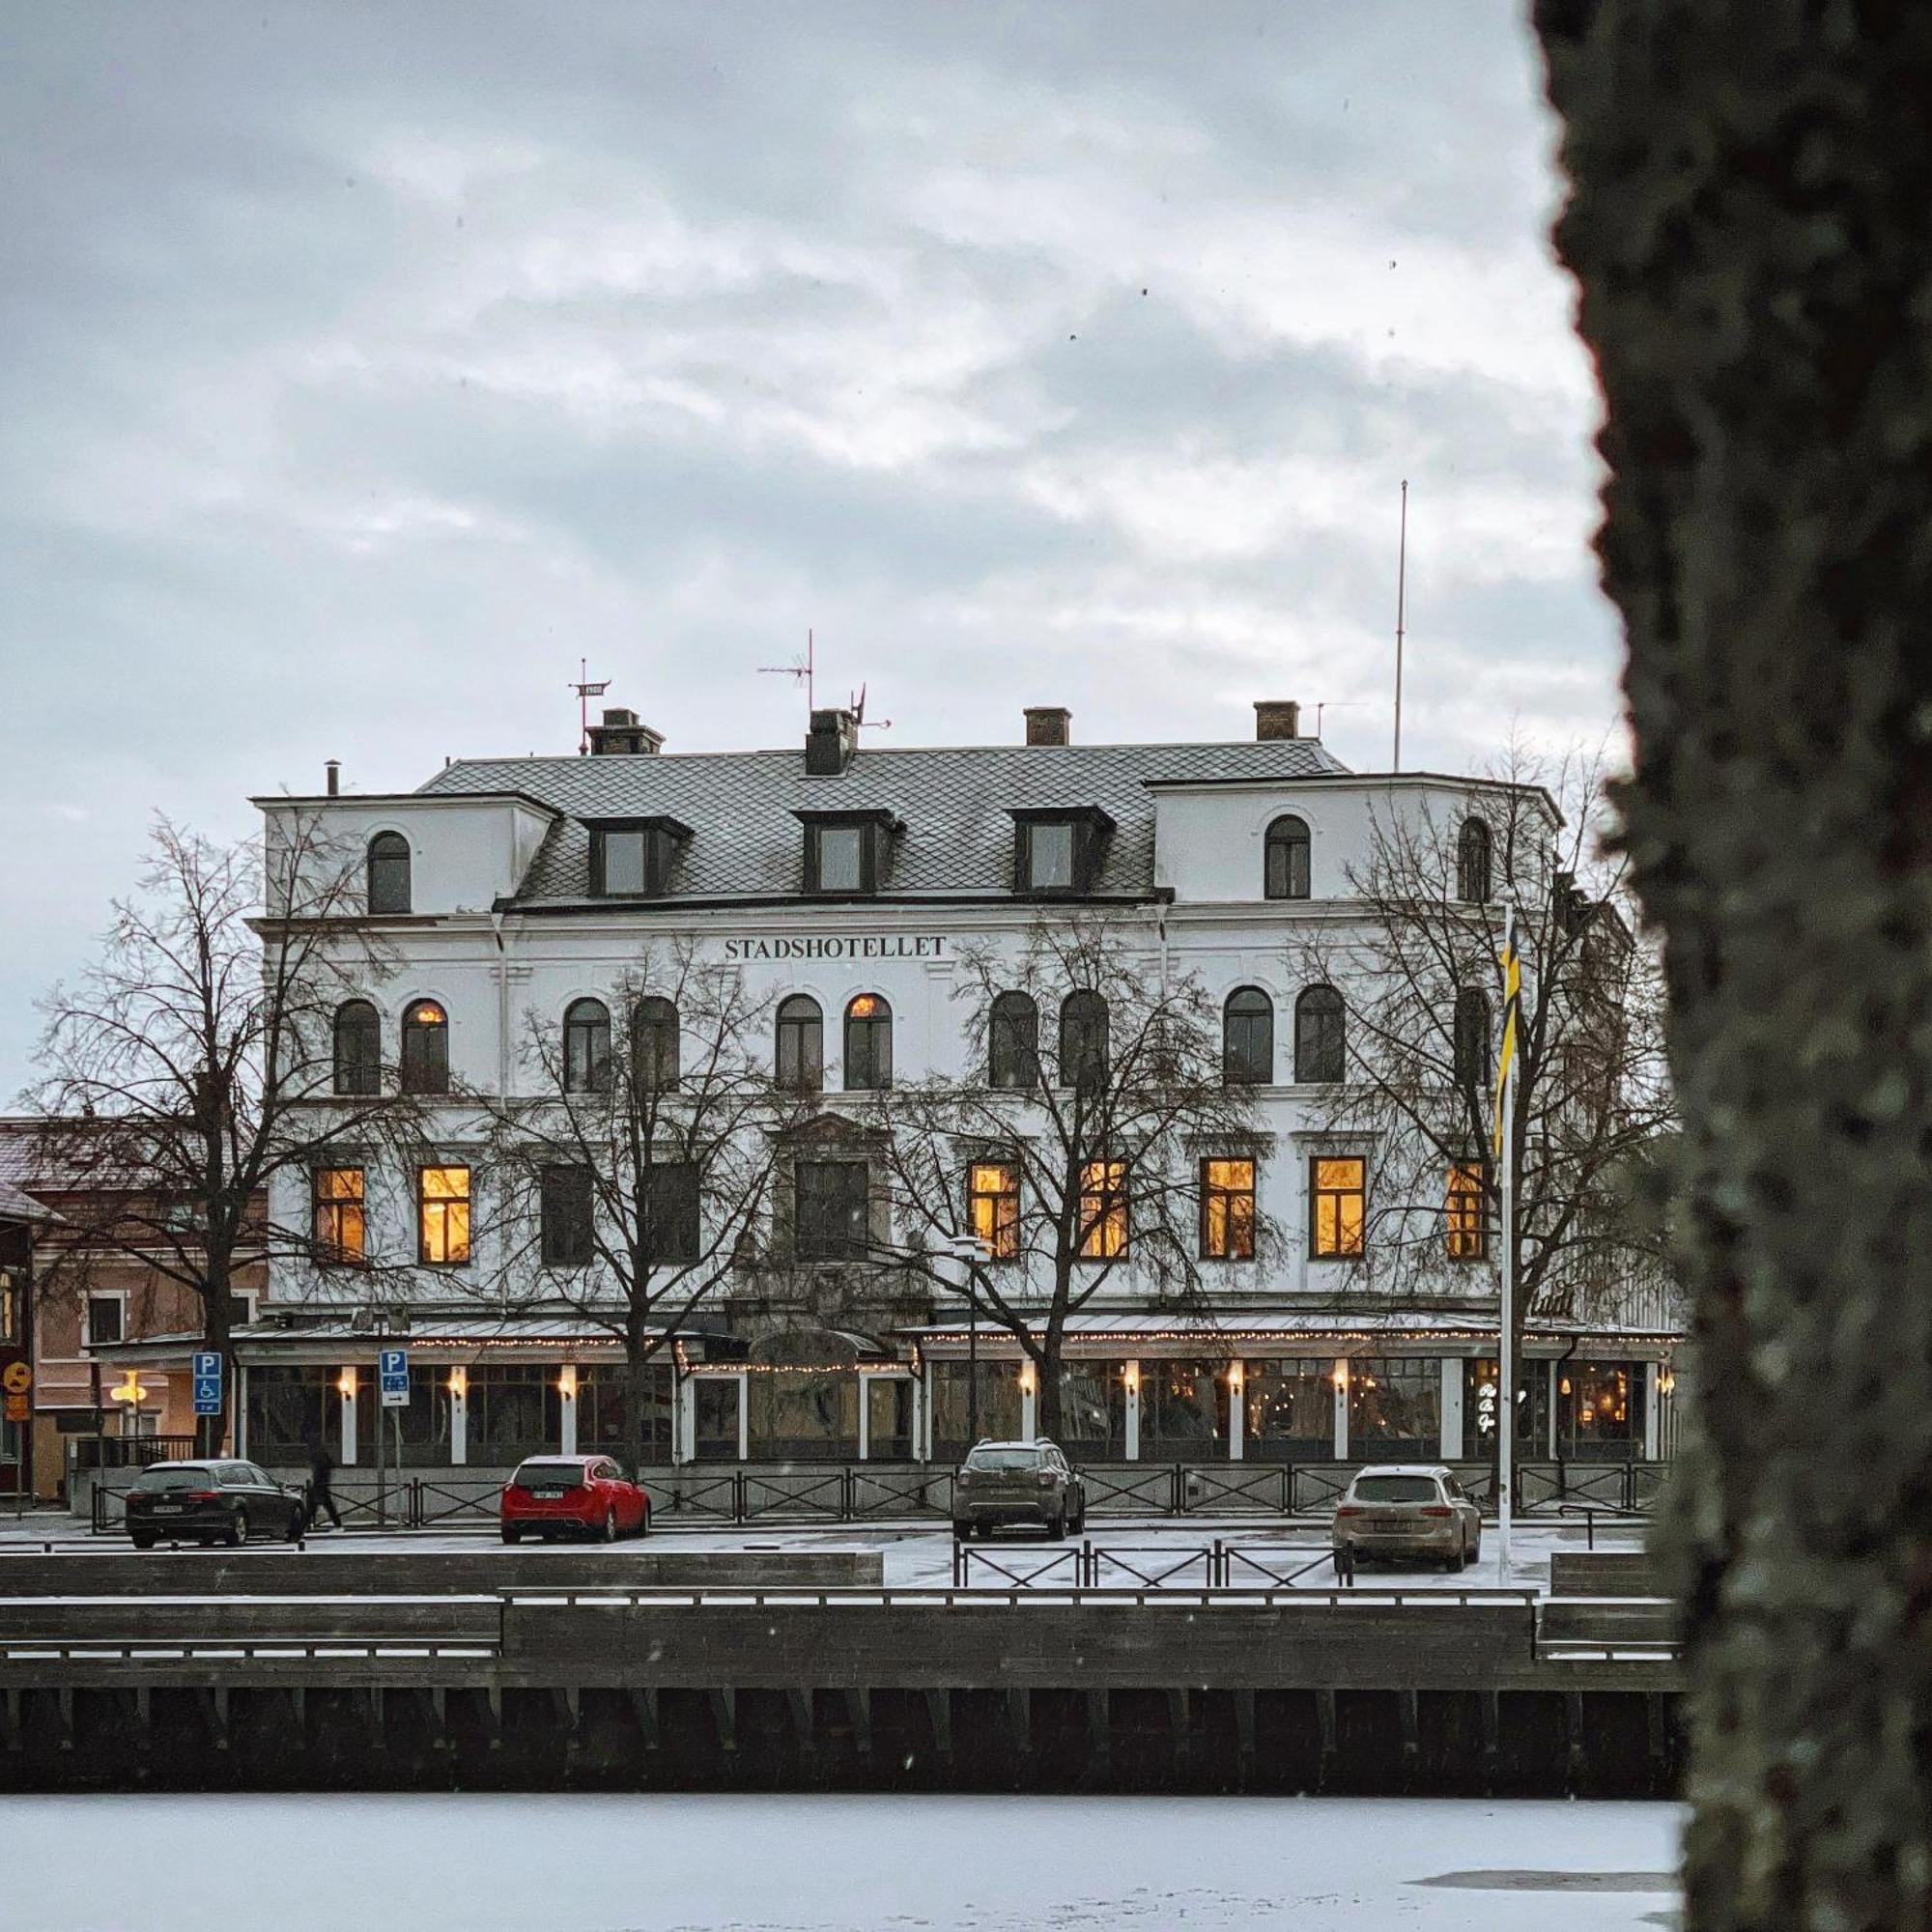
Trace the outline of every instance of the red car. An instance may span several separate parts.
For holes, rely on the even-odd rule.
[[[610,1542],[622,1535],[646,1533],[649,1526],[650,1500],[643,1489],[626,1477],[613,1460],[600,1456],[531,1458],[520,1465],[500,1493],[500,1534],[506,1544],[519,1543],[526,1532],[547,1537],[562,1533],[579,1533]]]

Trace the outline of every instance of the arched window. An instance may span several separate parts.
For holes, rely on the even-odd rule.
[[[367,853],[367,904],[370,914],[408,914],[412,908],[411,851],[408,841],[399,833],[385,832],[377,834],[369,842]]]
[[[1319,985],[1306,988],[1295,1003],[1295,1081],[1299,1084],[1339,1083],[1344,1078],[1346,1055],[1345,1011],[1342,997],[1332,986]]]
[[[1310,897],[1310,830],[1304,819],[1292,814],[1275,818],[1266,830],[1264,853],[1264,896],[1271,899],[1297,899]]]
[[[339,1095],[375,1095],[381,1092],[381,1022],[376,1008],[367,1001],[352,1000],[339,1007],[333,1020],[333,1092]]]
[[[890,1006],[883,996],[865,992],[852,1000],[846,1010],[844,1029],[844,1087],[846,1091],[881,1091],[891,1087],[893,1074],[893,1023]]]
[[[817,1002],[808,995],[792,995],[781,1003],[777,1016],[777,1082],[780,1087],[795,1093],[817,1093],[822,1088],[823,1066],[822,1013]]]
[[[1109,1071],[1109,1014],[1105,999],[1095,991],[1084,989],[1071,992],[1063,1003],[1060,1015],[1060,1072],[1062,1085],[1092,1090],[1105,1086]]]
[[[1492,833],[1486,822],[1474,816],[1464,820],[1459,836],[1457,868],[1457,895],[1460,900],[1474,903],[1487,903],[1491,897],[1492,876]]]
[[[1022,991],[1009,991],[996,996],[990,1010],[988,1033],[989,1086],[1000,1091],[1031,1091],[1038,1081],[1038,1012],[1034,999]]]
[[[402,1028],[401,1083],[403,1092],[413,1094],[440,1094],[449,1092],[448,1021],[443,1008],[433,1000],[413,1001],[406,1010]]]
[[[1491,1082],[1491,1008],[1486,994],[1478,987],[1463,987],[1457,995],[1454,1018],[1453,1049],[1455,1084],[1460,1094],[1473,1091],[1479,1095],[1487,1094]]]
[[[1272,1083],[1274,1049],[1272,1002],[1262,988],[1245,986],[1231,994],[1224,1010],[1224,1081],[1230,1085],[1264,1085]]]
[[[679,1015],[673,1002],[662,996],[644,996],[634,1009],[632,1047],[635,1088],[640,1093],[671,1092],[678,1087],[681,1076]]]
[[[601,1000],[586,998],[574,1001],[565,1010],[563,1025],[564,1053],[563,1064],[565,1093],[585,1094],[609,1092],[611,1082],[611,1024],[609,1009]]]

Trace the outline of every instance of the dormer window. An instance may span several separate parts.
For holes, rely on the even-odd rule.
[[[692,836],[690,828],[673,819],[662,816],[633,819],[604,819],[587,821],[590,835],[589,885],[593,896],[660,897],[668,895],[671,870],[681,843]]]
[[[803,875],[805,893],[832,896],[869,895],[878,890],[893,834],[899,823],[889,811],[801,811],[796,814],[805,826]]]
[[[1083,895],[1091,891],[1098,871],[1107,835],[1113,830],[1113,820],[1096,807],[1074,810],[1031,810],[1011,811],[1015,827],[1014,891],[1022,894],[1052,896]]]

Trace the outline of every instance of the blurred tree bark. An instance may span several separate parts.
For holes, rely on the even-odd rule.
[[[1625,618],[1637,764],[1623,803],[1636,886],[1666,945],[1670,1046],[1685,1122],[1684,1226],[1692,1286],[1701,1438],[1675,1531],[1691,1643],[1693,1735],[1687,1877],[1691,1930],[1932,1926],[1932,6],[1921,0],[1535,0],[1573,194],[1556,231],[1607,402],[1604,582]]]

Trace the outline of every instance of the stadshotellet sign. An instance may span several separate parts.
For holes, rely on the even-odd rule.
[[[937,959],[945,957],[945,935],[869,934],[727,938],[723,944],[726,961]]]

